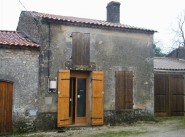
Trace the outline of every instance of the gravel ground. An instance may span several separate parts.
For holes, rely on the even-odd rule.
[[[83,128],[81,128],[69,129],[64,132],[59,132],[55,131],[49,132],[42,132],[32,133],[21,135],[13,135],[11,136],[20,137],[68,137],[116,137],[164,137],[185,137],[185,122],[185,117],[180,117],[182,118],[177,117],[179,118],[170,118],[163,120],[159,122],[138,122],[134,124],[130,125],[114,126],[89,127]]]

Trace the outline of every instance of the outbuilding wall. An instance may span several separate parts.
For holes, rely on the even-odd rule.
[[[12,106],[13,122],[13,126],[16,128],[24,128],[24,123],[30,124],[32,125],[34,120],[36,117],[38,109],[38,90],[39,58],[39,51],[37,50],[26,49],[12,48],[0,48],[0,80],[3,81],[12,82],[13,84],[13,102]],[[33,125],[29,127],[33,128]]]

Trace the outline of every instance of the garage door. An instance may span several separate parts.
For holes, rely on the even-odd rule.
[[[183,76],[181,75],[171,75],[159,74],[155,74],[154,79],[155,102],[155,114],[158,115],[164,115],[175,116],[179,116],[184,115],[184,91],[183,80]]]

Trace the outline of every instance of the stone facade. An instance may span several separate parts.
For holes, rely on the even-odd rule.
[[[69,62],[72,52],[72,42],[71,35],[73,32],[90,33],[90,62],[94,62],[96,66],[96,70],[100,70],[104,71],[105,75],[105,81],[104,110],[109,111],[115,110],[115,71],[121,71],[123,70],[128,71],[133,71],[134,75],[133,84],[133,109],[145,111],[153,116],[154,110],[154,97],[153,84],[154,86],[153,77],[153,63],[152,59],[153,55],[153,51],[152,47],[153,41],[153,35],[154,34],[123,31],[119,31],[96,28],[83,27],[58,23],[51,23],[46,21],[39,17],[36,19],[31,16],[26,12],[22,12],[19,22],[17,30],[26,34],[29,38],[34,40],[39,43],[41,47],[40,56],[40,63],[39,68],[40,72],[39,81],[39,113],[43,119],[49,119],[45,121],[53,121],[53,125],[56,125],[56,117],[52,117],[52,112],[54,116],[57,112],[57,92],[49,93],[48,90],[48,81],[53,80],[57,80],[58,71],[62,69],[66,69],[66,62]],[[41,125],[45,125],[43,120]]]
[[[12,82],[13,84],[13,104],[12,108],[13,118],[13,124],[14,128],[19,128],[26,125],[19,125],[19,124],[23,119],[23,121],[27,120],[27,124],[33,124],[33,122],[36,117],[38,110],[38,102],[39,98],[38,95],[38,91],[39,63],[39,53],[38,49],[20,48],[3,48],[1,44],[0,51],[0,79],[1,81],[5,81]],[[29,127],[33,128],[33,125]]]

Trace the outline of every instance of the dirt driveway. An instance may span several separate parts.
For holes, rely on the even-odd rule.
[[[14,137],[63,137],[112,137],[185,137],[185,117],[164,117],[162,118],[157,118],[157,122],[138,122],[134,124],[130,125],[114,126],[109,126],[93,127],[79,128],[73,129],[69,129],[64,132],[59,132],[55,131],[51,132],[43,132],[33,133],[21,135],[11,135]]]

